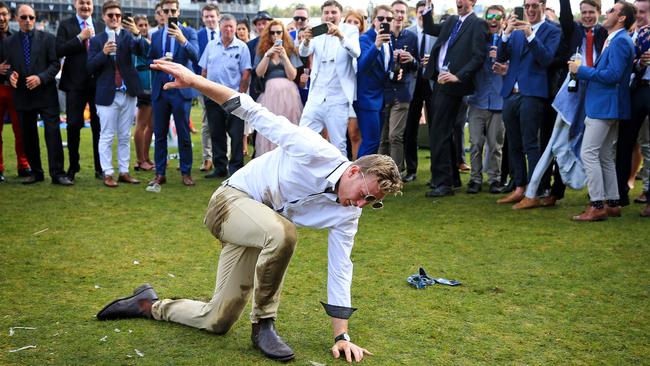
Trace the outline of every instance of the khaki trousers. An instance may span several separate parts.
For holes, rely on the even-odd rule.
[[[593,119],[587,116],[585,119],[585,128],[581,150],[581,157],[587,178],[587,185],[590,201],[616,200],[620,199],[619,194],[615,164],[619,120],[611,120]]]
[[[294,224],[263,204],[254,200],[247,194],[232,187],[222,186],[212,195],[205,218],[205,223],[215,237],[223,243],[218,265],[215,290],[212,298],[208,303],[185,299],[176,300],[166,299],[153,303],[152,314],[155,319],[174,322],[220,334],[227,332],[239,317],[253,292],[253,301],[250,319],[254,324],[260,319],[276,317],[284,276],[297,242],[297,234]]]
[[[381,134],[380,146],[378,150],[379,154],[390,155],[401,172],[403,170],[404,150],[404,132],[406,128],[406,124],[408,115],[408,111],[410,103],[395,101],[386,106],[384,109],[385,116]]]

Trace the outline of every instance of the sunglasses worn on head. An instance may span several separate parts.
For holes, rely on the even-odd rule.
[[[112,19],[114,18],[118,19],[122,17],[122,15],[121,14],[113,13],[110,13],[106,14],[106,16]]]
[[[392,22],[394,18],[395,17],[387,17],[381,16],[377,16],[376,18],[379,22],[383,22],[385,20],[388,22]]]
[[[31,20],[35,20],[35,16],[27,15],[21,15],[20,18],[22,20],[27,20],[27,19]]]
[[[169,14],[171,13],[172,15],[176,13],[177,11],[177,9],[162,9],[162,10],[165,14]]]
[[[504,17],[500,14],[487,14],[486,17],[487,20],[493,20],[493,19],[498,21],[502,19]]]
[[[364,201],[370,203],[372,208],[375,209],[382,209],[384,205],[382,201],[377,199],[374,195],[370,194],[366,179],[365,180],[365,175],[361,172],[360,172],[365,184],[366,190],[369,194],[364,195]]]
[[[294,16],[293,19],[294,21],[299,22],[303,22],[307,20],[307,18],[306,17],[298,16]]]

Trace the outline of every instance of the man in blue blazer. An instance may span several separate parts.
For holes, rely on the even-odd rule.
[[[197,35],[199,50],[199,61],[208,43],[213,40],[220,38],[219,24],[220,18],[220,11],[217,5],[211,3],[204,6],[201,11],[204,28],[198,31]],[[205,105],[205,101],[204,96],[200,95],[198,99],[203,111],[201,118],[202,125],[201,130],[202,154],[202,163],[200,167],[200,171],[211,171],[213,166],[212,159],[212,149],[211,138]],[[194,67],[195,73],[200,75],[203,69],[195,62]]]
[[[357,85],[361,86],[357,90],[357,98],[353,105],[357,115],[358,123],[362,138],[358,153],[358,157],[377,153],[379,146],[381,134],[381,115],[384,99],[384,84],[387,79],[390,56],[390,33],[380,34],[380,24],[390,24],[393,17],[392,9],[385,5],[380,5],[374,8],[372,21],[373,27],[359,37],[361,53],[357,61]]]
[[[191,88],[163,90],[164,84],[173,80],[170,76],[159,71],[152,70],[152,100],[154,116],[155,154],[156,175],[150,184],[163,184],[167,181],[165,176],[167,163],[167,137],[170,116],[173,114],[178,138],[180,161],[180,168],[183,184],[190,187],[195,184],[191,176],[192,158],[192,150],[189,127],[189,116],[192,98],[198,94]],[[196,31],[190,28],[177,24],[168,24],[170,17],[180,17],[179,0],[162,0],[161,5],[162,16],[165,26],[153,34],[149,56],[153,60],[163,58],[167,58],[192,70],[192,65],[198,63],[199,53]]]
[[[524,6],[526,20],[520,20],[513,14],[508,20],[508,24],[501,38],[497,58],[500,63],[510,62],[507,73],[504,79],[501,94],[504,99],[503,108],[503,118],[506,128],[510,168],[516,188],[513,192],[497,201],[497,203],[517,203],[523,199],[526,185],[541,155],[539,140],[540,127],[544,117],[545,100],[549,97],[548,74],[547,70],[552,62],[560,42],[561,32],[557,26],[546,21],[544,13],[546,0],[525,0]]]
[[[132,19],[124,20],[126,26],[129,30],[121,28],[122,14],[120,3],[115,0],[107,0],[102,7],[102,17],[107,27],[106,31],[99,34],[91,39],[88,53],[87,70],[96,80],[96,89],[95,102],[101,126],[98,148],[103,175],[104,185],[112,188],[118,185],[113,176],[114,171],[112,163],[112,145],[116,135],[118,140],[118,156],[119,174],[118,181],[133,184],[141,183],[129,175],[131,129],[135,113],[136,103],[136,97],[143,92],[137,72],[133,64],[133,54],[141,54],[144,47],[144,40],[140,35]],[[114,40],[109,40],[109,33]]]
[[[603,26],[609,32],[602,54],[595,62],[594,67],[580,66],[575,62],[569,62],[569,71],[576,75],[578,79],[587,81],[585,101],[585,129],[581,149],[581,157],[587,177],[587,184],[591,205],[581,214],[573,217],[573,221],[597,221],[604,220],[611,216],[620,216],[619,195],[615,165],[616,147],[619,120],[629,119],[631,115],[630,80],[635,54],[634,45],[627,32],[635,22],[635,8],[632,4],[622,1],[615,4],[607,13]]]

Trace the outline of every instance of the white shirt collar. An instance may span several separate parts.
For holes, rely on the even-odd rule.
[[[536,33],[539,28],[546,20],[546,16],[544,15],[543,14],[541,21],[531,26],[533,33]]]
[[[93,28],[93,24],[92,17],[89,16],[87,19],[85,19],[87,26]],[[75,15],[79,25],[80,25],[85,21],[79,15]]]
[[[609,34],[606,40],[606,42],[610,42],[618,33],[624,30],[624,28],[621,28]]]

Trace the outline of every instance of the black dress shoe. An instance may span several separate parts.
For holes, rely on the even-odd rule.
[[[426,197],[437,197],[450,196],[454,195],[453,189],[451,187],[447,186],[439,186],[426,193]]]
[[[74,182],[66,175],[62,176],[61,176],[54,178],[52,178],[52,184],[66,186],[70,186],[74,185]]]
[[[492,194],[498,194],[502,193],[502,191],[503,187],[497,182],[494,182],[490,184],[489,191]]]
[[[283,341],[277,333],[274,326],[274,321],[271,317],[264,319],[260,319],[257,324],[252,324],[251,340],[255,348],[259,349],[265,356],[273,360],[285,362],[291,360],[295,357],[293,350]]]
[[[22,180],[22,184],[28,185],[31,184],[44,181],[44,177],[42,175],[38,175],[32,174],[23,181]]]
[[[470,181],[468,184],[467,191],[465,191],[469,194],[476,194],[480,192],[482,187],[481,188],[481,184],[476,182]]]
[[[414,181],[418,178],[417,177],[416,173],[409,173],[403,176],[402,177],[402,182],[406,183]]]
[[[228,173],[226,172],[221,172],[213,171],[212,173],[205,175],[205,178],[208,179],[223,178],[228,177]]]
[[[103,180],[104,176],[103,172],[99,171],[95,171],[95,178],[101,180]]]
[[[0,183],[5,182],[6,180],[4,176],[2,171],[0,171]]]
[[[509,193],[513,191],[515,187],[514,182],[513,180],[510,180],[507,184],[503,186],[500,193]]]
[[[623,195],[621,195],[619,199],[619,204],[621,207],[625,207],[631,204],[630,203],[629,195],[627,194]]]
[[[23,168],[18,170],[18,176],[21,177],[29,177],[31,174],[32,176],[32,170],[29,168]]]
[[[133,295],[115,300],[107,305],[96,315],[99,320],[109,320],[133,318],[152,318],[151,313],[151,305],[158,300],[158,296],[150,284],[144,284],[134,290]]]

